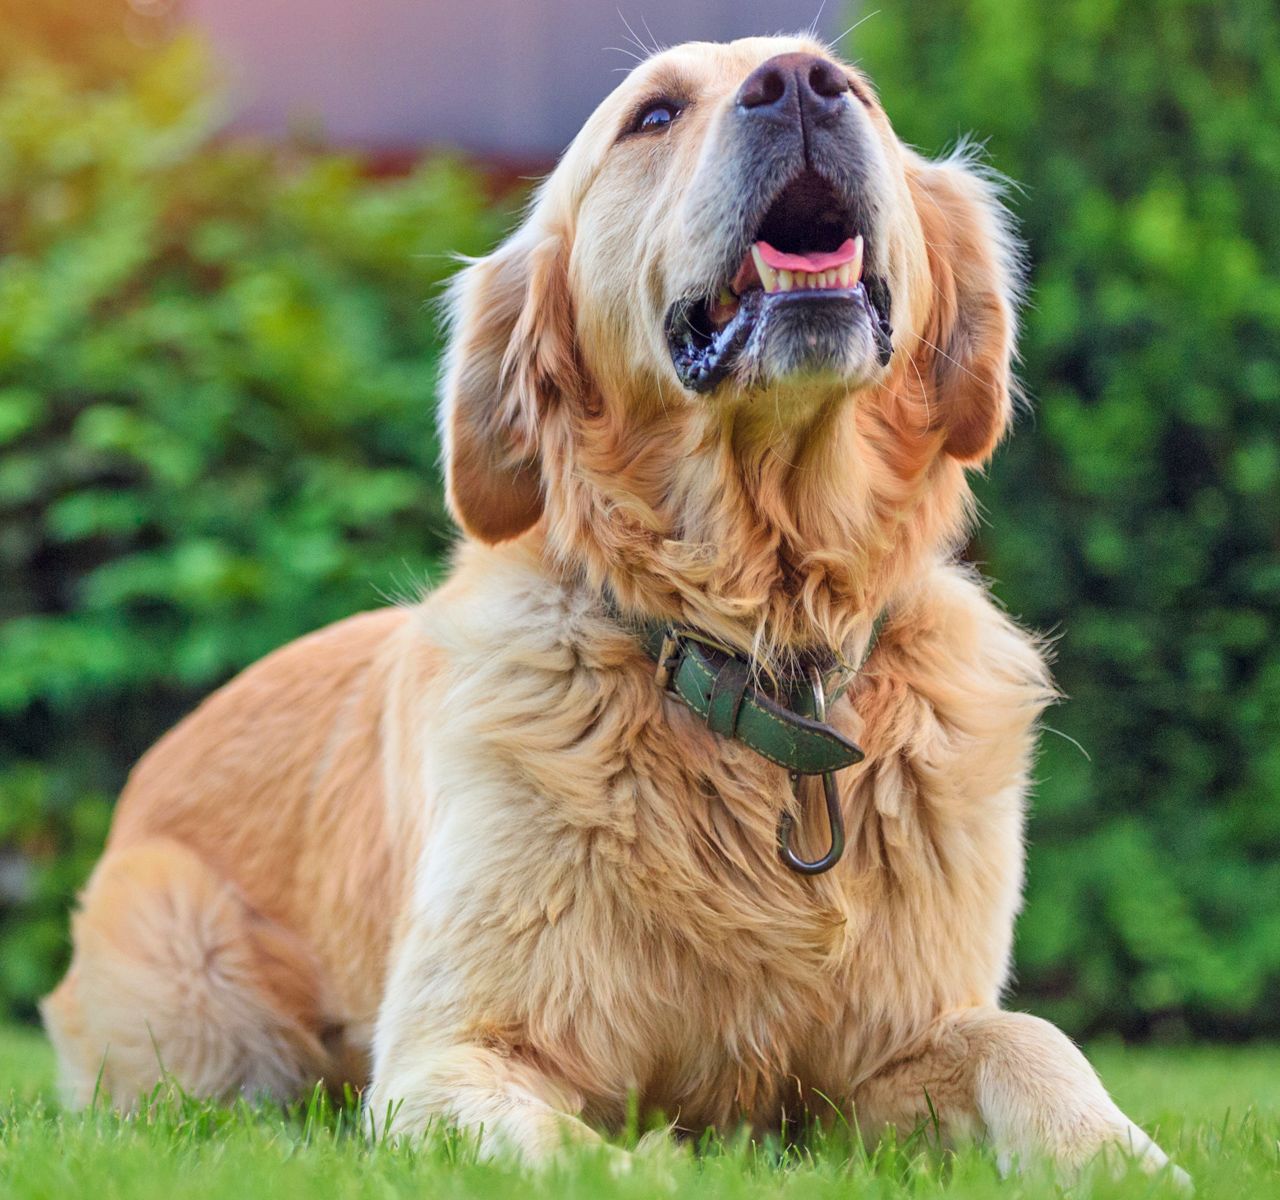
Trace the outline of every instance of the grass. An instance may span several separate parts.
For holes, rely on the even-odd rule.
[[[69,1200],[82,1196],[106,1199],[242,1200],[329,1197],[556,1200],[666,1196],[749,1200],[756,1197],[817,1198],[855,1195],[868,1198],[945,1197],[955,1200],[1034,1200],[1065,1195],[1043,1167],[1002,1182],[989,1152],[979,1146],[944,1152],[929,1128],[864,1149],[842,1129],[811,1139],[806,1148],[783,1149],[773,1138],[754,1144],[741,1137],[683,1150],[663,1150],[617,1180],[599,1153],[579,1153],[565,1165],[534,1175],[509,1164],[479,1163],[465,1140],[444,1130],[415,1147],[368,1144],[353,1131],[353,1113],[318,1101],[287,1112],[242,1104],[222,1108],[166,1093],[142,1116],[124,1120],[103,1112],[75,1115],[60,1113],[52,1097],[52,1058],[47,1046],[34,1030],[0,1029],[0,1196],[14,1200]],[[1092,1056],[1122,1107],[1148,1128],[1194,1177],[1201,1200],[1247,1200],[1280,1197],[1280,1047],[1145,1049],[1099,1046]],[[1072,1199],[1135,1200],[1174,1195],[1166,1181],[1132,1174],[1117,1179],[1097,1170],[1069,1192]]]

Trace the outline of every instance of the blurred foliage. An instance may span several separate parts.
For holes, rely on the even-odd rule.
[[[476,179],[448,160],[433,160],[402,180],[369,182],[354,160],[214,139],[219,117],[200,50],[185,40],[147,51],[96,27],[102,5],[80,4],[87,26],[76,26],[70,6],[54,1],[48,8],[84,36],[74,68],[61,62],[69,34],[46,53],[30,17],[4,29],[38,53],[0,53],[0,1012],[27,1012],[64,962],[68,902],[102,844],[112,797],[137,754],[203,695],[244,665],[298,634],[420,586],[451,536],[441,500],[433,420],[438,341],[431,303],[456,251],[479,251],[495,236],[495,215]]]
[[[1044,745],[1031,836],[1027,909],[1018,933],[1019,999],[1077,1032],[1280,1034],[1280,219],[1280,9],[1268,0],[902,0],[867,18],[848,47],[869,68],[903,137],[937,151],[970,129],[989,137],[989,160],[1022,186],[1011,196],[1029,242],[1033,289],[1023,337],[1023,374],[1035,408],[980,489],[990,519],[974,548],[1011,609],[1031,625],[1058,634],[1056,677],[1070,699],[1050,715]]]
[[[55,0],[0,0],[0,74],[20,69],[33,62],[55,64],[64,76],[82,85],[117,81],[121,75],[139,66],[167,32],[169,0]]]
[[[432,412],[438,344],[429,301],[450,266],[448,252],[482,249],[498,226],[474,176],[436,159],[402,180],[370,182],[352,159],[217,139],[220,109],[198,51],[144,16],[165,5],[104,0],[0,0],[0,578],[0,1011],[27,1013],[65,959],[67,902],[102,844],[111,800],[130,764],[161,731],[232,672],[291,637],[422,582],[449,536],[439,494]],[[851,36],[905,138],[937,151],[970,129],[988,136],[991,161],[1025,186],[1013,194],[1035,263],[1022,369],[1036,408],[980,489],[991,520],[974,547],[1011,609],[1032,625],[1059,634],[1058,677],[1071,698],[1051,715],[1033,824],[1028,907],[1019,930],[1020,999],[1079,1034],[1280,1033],[1280,387],[1280,13],[1263,0],[902,0],[875,13]]]

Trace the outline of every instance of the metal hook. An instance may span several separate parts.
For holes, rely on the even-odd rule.
[[[792,850],[790,843],[794,828],[794,820],[790,812],[784,810],[779,818],[778,835],[779,855],[786,866],[800,874],[815,875],[823,873],[835,866],[842,856],[845,846],[845,835],[843,819],[834,773],[829,771],[821,774],[830,835],[830,845],[826,853],[817,860],[809,861],[801,858]],[[815,716],[818,721],[826,721],[826,700],[821,675],[816,666],[810,665],[809,675],[813,693]],[[801,775],[792,775],[793,792],[799,800]]]

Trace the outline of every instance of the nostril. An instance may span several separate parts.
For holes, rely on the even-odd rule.
[[[784,112],[798,118],[803,111],[813,116],[828,117],[840,107],[835,101],[852,90],[852,83],[838,65],[821,56],[796,52],[776,56],[757,67],[743,82],[737,96],[737,104],[743,110],[769,116],[782,116]]]
[[[831,63],[824,60],[818,60],[812,66],[808,75],[809,88],[816,94],[825,98],[834,98],[851,89],[847,77]]]
[[[786,95],[787,81],[782,71],[767,64],[752,74],[744,84],[738,96],[738,103],[745,108],[753,108],[776,105]]]

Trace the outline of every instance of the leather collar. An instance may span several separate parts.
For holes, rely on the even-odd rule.
[[[825,686],[828,703],[839,697],[863,668],[877,642],[887,614],[883,610],[875,620],[866,652],[856,666],[841,665],[830,650],[807,654],[806,672],[773,680],[759,664],[698,631],[664,622],[629,618],[622,614],[611,596],[605,602],[612,617],[634,634],[647,656],[656,663],[656,680],[701,718],[714,733],[737,740],[794,775],[820,775],[854,765],[865,757],[861,747],[818,717],[820,688]],[[815,671],[818,681],[816,687],[810,672]]]

